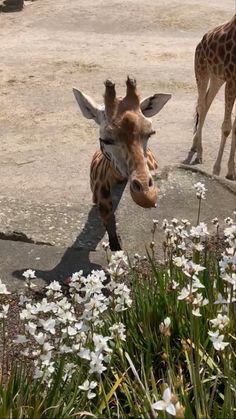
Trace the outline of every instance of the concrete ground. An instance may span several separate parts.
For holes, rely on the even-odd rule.
[[[186,0],[181,1],[105,0],[58,0],[52,4],[51,0],[38,0],[33,2],[26,1],[24,10],[18,13],[0,14],[0,223],[0,238],[20,239],[14,231],[21,233],[22,241],[0,240],[0,277],[14,289],[20,289],[22,282],[18,278],[21,270],[29,267],[38,270],[38,276],[45,281],[53,279],[57,276],[62,279],[81,266],[88,271],[91,266],[103,266],[105,262],[100,243],[106,239],[96,209],[91,206],[91,195],[89,187],[89,166],[92,155],[98,146],[98,128],[81,116],[72,94],[72,87],[77,87],[94,97],[98,103],[102,101],[103,81],[110,77],[116,81],[118,93],[124,94],[124,83],[127,73],[136,76],[143,97],[158,92],[172,93],[172,99],[153,121],[157,134],[150,144],[159,160],[160,170],[156,181],[159,192],[158,208],[149,211],[138,207],[132,202],[127,187],[117,212],[118,228],[123,240],[124,249],[132,253],[138,252],[144,254],[151,238],[152,219],[175,218],[188,218],[194,223],[196,219],[197,203],[193,186],[196,181],[204,181],[208,190],[207,199],[203,204],[202,220],[209,220],[215,216],[222,219],[235,211],[235,182],[226,183],[231,189],[203,174],[175,168],[185,158],[192,141],[193,118],[196,99],[196,91],[193,68],[194,49],[207,30],[229,19],[236,12],[233,0],[211,2]],[[199,168],[210,176],[219,145],[221,121],[223,117],[223,89],[213,104],[206,122],[204,132],[204,164]],[[224,156],[221,179],[225,176],[230,143],[228,142]],[[161,258],[161,231],[156,239]]]

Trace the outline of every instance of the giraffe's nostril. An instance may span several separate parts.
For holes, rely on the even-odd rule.
[[[153,185],[153,179],[151,177],[149,180],[149,187],[152,187]]]
[[[131,187],[134,192],[142,192],[143,189],[141,183],[137,180],[133,180],[131,183]]]

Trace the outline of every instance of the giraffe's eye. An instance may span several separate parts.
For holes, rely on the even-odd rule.
[[[114,145],[114,143],[113,139],[107,138],[104,139],[100,138],[100,142],[103,144],[108,145]]]

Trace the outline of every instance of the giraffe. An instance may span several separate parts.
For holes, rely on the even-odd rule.
[[[203,37],[200,43],[197,45],[195,53],[195,73],[198,92],[198,99],[196,111],[196,123],[192,146],[185,161],[182,163],[189,164],[195,164],[202,163],[202,130],[207,113],[217,93],[225,82],[225,107],[224,118],[221,130],[221,141],[217,158],[213,167],[213,174],[219,175],[221,170],[221,163],[226,140],[232,130],[232,137],[230,153],[228,161],[228,169],[226,179],[235,180],[235,157],[236,135],[236,119],[234,119],[233,126],[231,120],[233,108],[236,96],[236,14],[231,20],[207,32]],[[197,154],[195,160],[191,162],[196,152]]]
[[[109,80],[105,81],[104,105],[97,105],[92,98],[77,89],[73,89],[76,100],[84,117],[94,120],[99,126],[100,150],[95,152],[90,167],[90,183],[93,196],[93,203],[98,206],[100,215],[107,231],[111,250],[121,250],[121,241],[116,232],[114,210],[112,195],[112,189],[116,184],[129,181],[131,196],[135,203],[144,208],[156,207],[157,193],[152,177],[151,172],[157,170],[157,161],[148,146],[148,139],[155,134],[152,125],[151,117],[159,112],[170,98],[171,94],[155,94],[140,101],[136,80],[128,77],[126,83],[126,95],[122,99],[116,96],[115,84]]]

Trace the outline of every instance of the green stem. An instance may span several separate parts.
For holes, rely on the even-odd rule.
[[[233,409],[230,408],[234,405],[233,404],[231,398],[231,388],[230,390],[231,384],[231,378],[230,357],[230,353],[229,349],[230,347],[229,345],[225,348],[224,361],[224,366],[225,384],[224,399],[223,418],[226,419],[231,419],[233,414]]]
[[[201,197],[197,199],[199,199],[198,211],[197,218],[197,225],[199,225],[200,218],[201,206]]]
[[[191,336],[190,354],[191,366],[191,370],[193,390],[195,402],[195,407],[196,413],[198,418],[202,417],[201,412],[200,404],[199,399],[197,380],[196,373],[196,367],[194,357],[194,351],[193,344],[195,343],[194,340],[194,328],[193,315],[190,307],[190,316],[191,332],[190,336]]]

